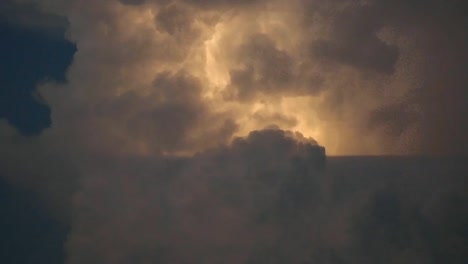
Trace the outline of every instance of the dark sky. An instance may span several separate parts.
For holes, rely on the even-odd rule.
[[[41,101],[35,87],[39,82],[52,81],[64,82],[66,70],[69,65],[76,50],[75,45],[60,36],[47,31],[25,27],[0,19],[0,34],[1,38],[0,47],[0,117],[16,128],[20,134],[29,137],[38,136],[42,130],[51,126],[50,109],[46,103]],[[13,185],[0,174],[0,249],[0,262],[5,263],[32,263],[57,264],[65,262],[63,247],[68,231],[68,224],[55,219],[41,203],[35,192],[18,186]]]
[[[198,0],[105,0],[99,1],[7,0],[0,2],[0,263],[321,263],[445,263],[466,264],[468,248],[468,138],[468,30],[468,9],[463,0],[364,1]],[[329,156],[324,164],[320,145]]]
[[[68,232],[67,224],[60,222],[48,213],[41,204],[37,202],[37,198],[32,192],[13,186],[1,178],[0,181],[0,210],[1,214],[0,223],[0,233],[2,234],[0,240],[0,260],[4,263],[18,263],[59,264],[64,263],[64,257],[63,244],[66,240],[66,236]]]
[[[71,43],[59,36],[54,36],[41,31],[32,29],[19,27],[3,21],[0,25],[0,32],[2,39],[0,46],[0,57],[2,58],[0,62],[0,96],[1,100],[0,111],[0,118],[4,118],[22,134],[27,136],[38,135],[43,129],[51,126],[50,109],[45,102],[41,102],[40,97],[36,90],[36,85],[41,82],[50,81],[55,81],[64,82],[66,69],[71,62],[73,54],[76,50],[75,46]]]

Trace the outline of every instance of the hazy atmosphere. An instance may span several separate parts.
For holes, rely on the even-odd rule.
[[[0,5],[0,238],[0,263],[110,263],[253,263],[307,263],[330,264],[353,263],[466,263],[468,256],[468,71],[468,7],[462,0],[289,0],[1,0]]]

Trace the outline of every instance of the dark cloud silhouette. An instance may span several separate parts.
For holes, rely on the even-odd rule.
[[[137,261],[168,263],[184,263],[195,260],[206,263],[314,263],[320,261],[324,263],[395,263],[418,262],[437,263],[447,258],[454,263],[462,263],[466,257],[466,224],[468,213],[462,205],[467,201],[465,172],[467,172],[462,159],[363,157],[329,158],[323,170],[322,150],[314,141],[299,134],[273,129],[252,132],[248,137],[235,139],[231,145],[201,152],[188,159],[124,160],[117,164],[98,165],[98,170],[90,169],[75,200],[73,229],[68,244],[69,263],[103,263]]]
[[[398,47],[390,45],[379,39],[377,33],[385,25],[378,13],[372,8],[372,4],[369,6],[357,4],[331,14],[331,36],[326,40],[320,40],[313,43],[312,48],[312,54],[318,57],[324,57],[332,61],[349,65],[366,70],[375,71],[381,73],[390,74],[394,72],[394,68],[398,57]]]
[[[128,162],[101,170],[90,170],[83,180],[83,188],[76,195],[73,226],[68,246],[69,263],[94,263],[123,262],[136,260],[165,263],[183,263],[188,261],[240,263],[248,261],[251,248],[255,245],[263,247],[261,241],[275,244],[281,234],[276,229],[292,221],[286,213],[297,214],[306,207],[312,197],[317,197],[320,190],[317,181],[324,165],[324,151],[311,139],[306,139],[300,134],[273,129],[251,132],[247,138],[235,140],[231,146],[217,148],[198,154],[187,160],[167,160],[134,163]],[[106,247],[98,241],[108,241]]]

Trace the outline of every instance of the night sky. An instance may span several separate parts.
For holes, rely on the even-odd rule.
[[[0,263],[112,263],[308,263],[331,264],[354,263],[443,263],[468,264],[468,6],[461,0],[362,1],[280,0],[104,0],[100,1],[4,0],[0,4]]]

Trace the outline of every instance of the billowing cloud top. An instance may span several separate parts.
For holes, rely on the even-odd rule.
[[[317,195],[319,174],[324,166],[324,151],[313,140],[305,138],[300,134],[274,129],[251,132],[248,137],[236,139],[231,145],[200,153],[189,159],[167,159],[149,162],[124,160],[107,168],[101,164],[98,170],[92,169],[86,172],[81,189],[75,197],[73,230],[68,242],[69,263],[136,263],[140,262],[177,263],[199,262],[208,263],[246,263],[250,257],[252,247],[261,245],[259,240],[274,244],[280,234],[275,231],[287,219],[281,217],[281,212],[294,211],[306,206],[310,198]]]

